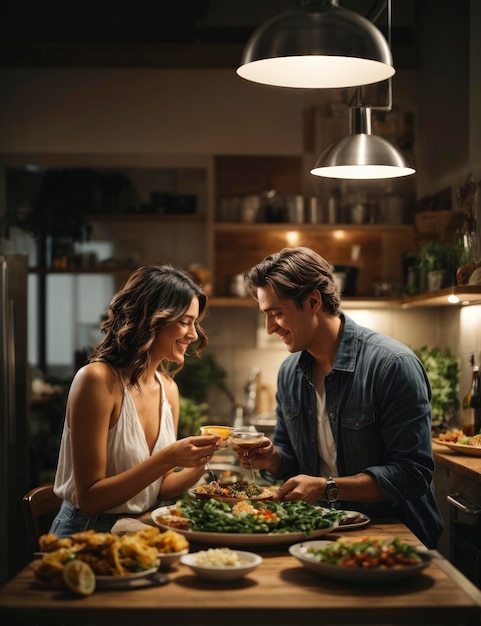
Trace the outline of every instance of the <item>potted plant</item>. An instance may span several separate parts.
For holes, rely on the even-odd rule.
[[[459,374],[459,366],[458,359],[453,356],[449,349],[443,350],[437,347],[430,347],[426,345],[414,351],[423,364],[431,386],[432,394],[431,400],[432,418],[432,428],[434,436],[451,428],[459,428],[459,403],[458,396]]]
[[[446,244],[437,240],[432,240],[421,247],[418,253],[418,266],[419,270],[427,275],[427,287],[428,291],[432,291],[440,289],[450,281],[454,285],[456,271],[458,267],[462,262],[463,256],[463,250],[462,246]]]

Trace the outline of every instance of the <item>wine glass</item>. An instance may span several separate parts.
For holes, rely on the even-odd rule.
[[[222,445],[227,445],[227,440],[233,429],[232,427],[219,425],[206,425],[200,427],[200,435],[209,435],[214,434],[220,436],[222,439]],[[210,466],[209,462],[207,461],[204,468],[209,474],[213,482],[217,482],[217,477]]]
[[[238,448],[242,450],[244,457],[249,457],[249,451],[257,446],[262,440],[265,433],[254,430],[246,429],[236,429],[230,434],[229,441]],[[249,463],[252,474],[253,483],[256,484],[255,472],[250,457],[249,459]]]

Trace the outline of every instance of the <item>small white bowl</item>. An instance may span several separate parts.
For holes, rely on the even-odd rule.
[[[179,562],[191,568],[194,573],[201,578],[212,581],[225,582],[236,580],[241,578],[255,569],[263,560],[261,556],[254,553],[242,551],[235,551],[240,561],[240,565],[220,565],[214,566],[202,565],[196,564],[196,553],[190,553],[181,557]]]
[[[169,569],[175,565],[180,561],[181,557],[188,554],[190,548],[185,548],[184,550],[176,552],[164,553],[159,553],[158,557],[159,557],[160,561],[159,570],[165,570]]]

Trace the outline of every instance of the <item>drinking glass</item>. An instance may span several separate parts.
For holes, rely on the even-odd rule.
[[[239,429],[235,429],[229,437],[230,443],[242,450],[244,457],[249,457],[249,451],[257,446],[262,440],[264,436],[263,432],[247,429],[243,430]],[[255,472],[250,458],[248,458],[252,476],[253,483],[256,484]]]

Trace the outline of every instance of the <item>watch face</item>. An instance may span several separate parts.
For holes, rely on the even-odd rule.
[[[330,479],[327,482],[326,490],[325,494],[327,502],[336,502],[339,496],[339,492],[336,484],[334,480]]]
[[[327,498],[329,502],[333,502],[337,501],[339,493],[337,487],[333,486],[332,486],[328,488],[327,493]]]

